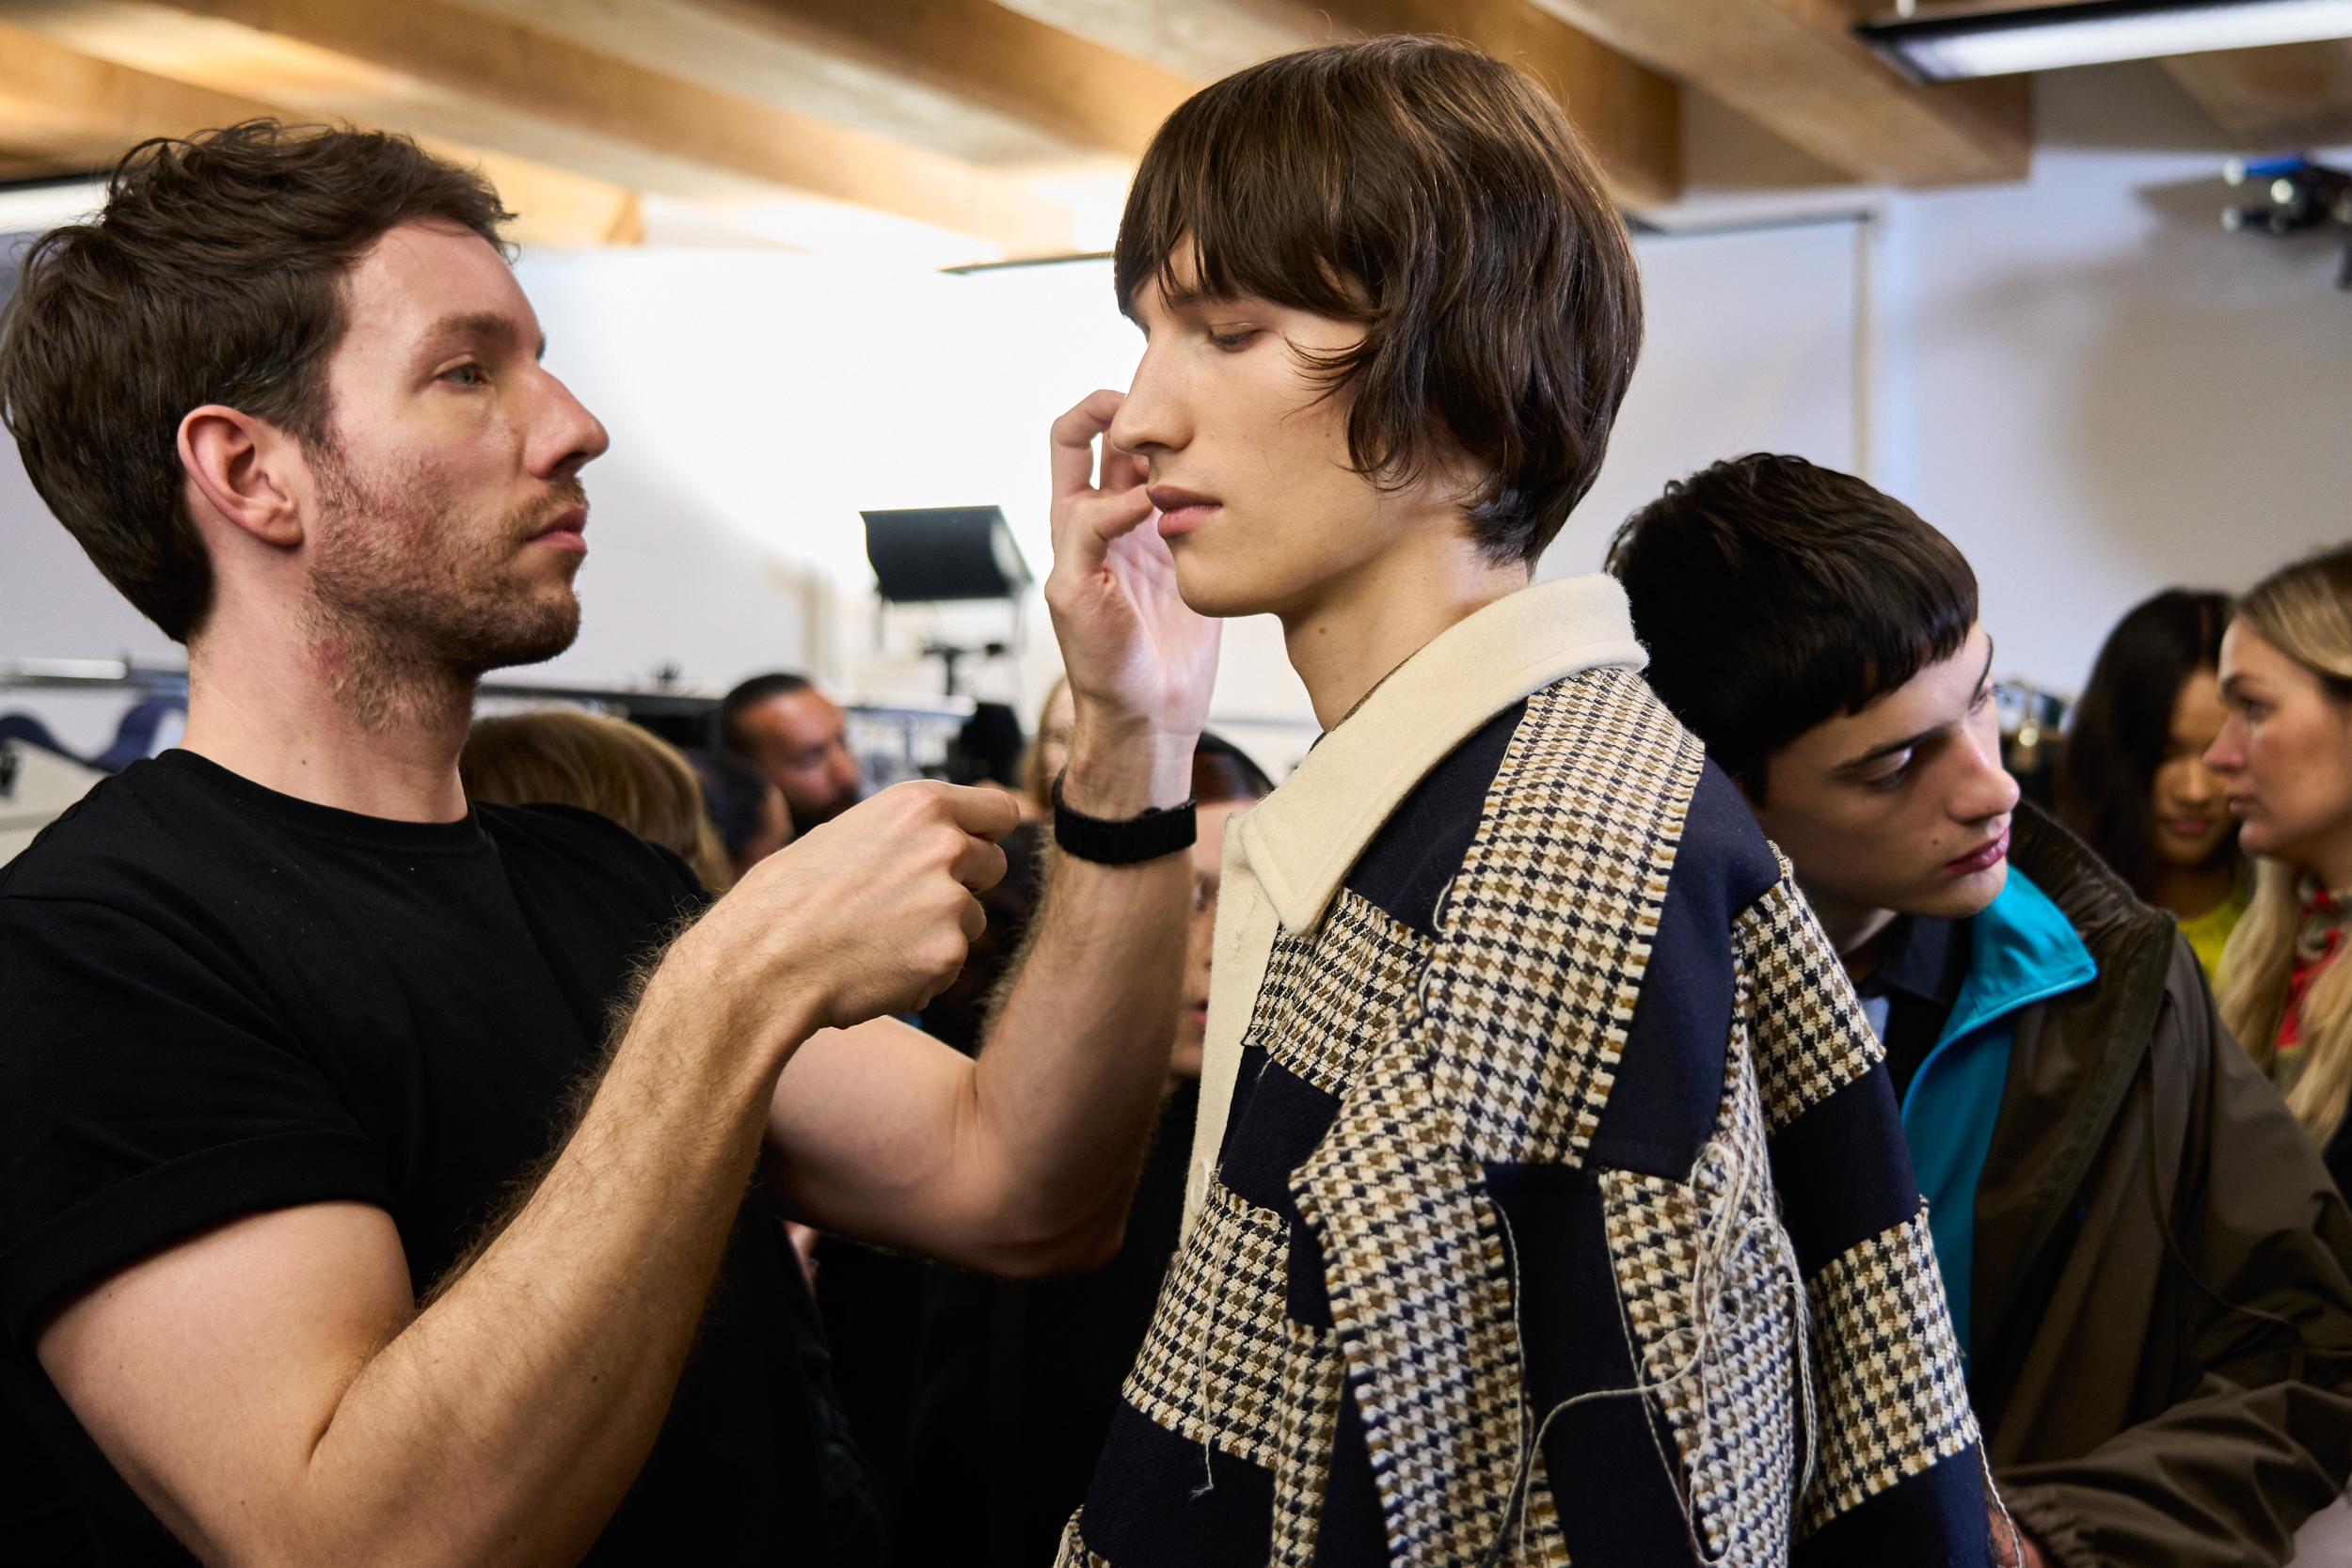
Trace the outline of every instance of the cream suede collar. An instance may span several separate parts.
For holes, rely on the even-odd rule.
[[[1598,574],[1539,583],[1491,604],[1435,638],[1383,681],[1348,717],[1325,735],[1288,781],[1229,828],[1224,852],[1200,1110],[1187,1188],[1185,1233],[1204,1202],[1239,1070],[1243,1039],[1276,938],[1312,931],[1371,838],[1420,780],[1500,710],[1582,669],[1608,667],[1640,670],[1647,657],[1635,639],[1623,589],[1613,578]]]

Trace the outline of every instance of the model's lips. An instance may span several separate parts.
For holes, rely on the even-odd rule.
[[[1957,877],[1970,875],[1984,871],[2000,863],[2009,853],[2010,832],[2005,827],[1994,838],[1979,847],[1947,863],[1944,868],[1947,874]]]
[[[1160,514],[1158,528],[1163,538],[1186,533],[1200,526],[1222,504],[1216,499],[1172,485],[1155,485],[1147,490],[1148,497]]]
[[[2221,824],[2213,816],[2181,816],[2169,819],[2166,823],[2168,830],[2177,837],[2190,839],[2201,837]]]
[[[2226,806],[2232,817],[2241,821],[2250,815],[2254,809],[2255,798],[2249,795],[2230,795],[2226,800]]]
[[[564,509],[530,536],[526,543],[548,545],[552,547],[585,553],[584,530],[587,518],[587,507],[576,505]]]

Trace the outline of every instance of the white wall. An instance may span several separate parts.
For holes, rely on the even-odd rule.
[[[2221,156],[2193,105],[2153,66],[2077,71],[2046,79],[2037,100],[2040,148],[2027,183],[1898,198],[1889,207],[1883,269],[1880,482],[1948,533],[1976,563],[2002,667],[2065,690],[2078,689],[2104,634],[2130,605],[2169,584],[2239,589],[2310,546],[2352,535],[2352,295],[2330,287],[2344,231],[2289,240],[2221,230]]]
[[[1628,514],[1658,496],[1665,483],[1725,457],[1760,450],[1799,453],[1839,468],[1856,467],[1864,442],[1857,388],[1859,270],[1868,239],[1860,222],[1835,219],[1741,231],[1642,236],[1636,244],[1645,293],[1646,338],[1601,474],[1540,565],[1545,578],[1598,570],[1609,540]]]

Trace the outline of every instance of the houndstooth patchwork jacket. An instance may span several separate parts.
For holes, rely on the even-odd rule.
[[[1789,872],[1728,782],[1647,689],[1621,593],[1608,578],[1537,585],[1454,626],[1391,676],[1229,835],[1187,1229],[1086,1503],[1066,1530],[1060,1562],[1126,1568],[1251,1564],[1988,1562],[1987,1500],[1964,1378],[1881,1052]]]

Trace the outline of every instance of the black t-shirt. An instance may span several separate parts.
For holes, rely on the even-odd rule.
[[[705,895],[682,861],[592,814],[563,807],[479,807],[456,824],[406,824],[316,806],[268,790],[177,750],[101,784],[0,874],[0,1307],[8,1335],[0,1377],[18,1433],[77,1501],[100,1561],[143,1563],[190,1560],[98,1455],[38,1366],[33,1345],[49,1314],[69,1295],[138,1258],[238,1214],[333,1199],[379,1205],[395,1220],[416,1290],[428,1288],[559,1132],[568,1091],[596,1066],[610,1004],[632,964]],[[761,1192],[740,1214],[697,1344],[653,1452],[589,1562],[853,1561],[873,1555],[873,1505],[833,1402],[813,1308]],[[41,1499],[0,1496],[0,1532]]]

